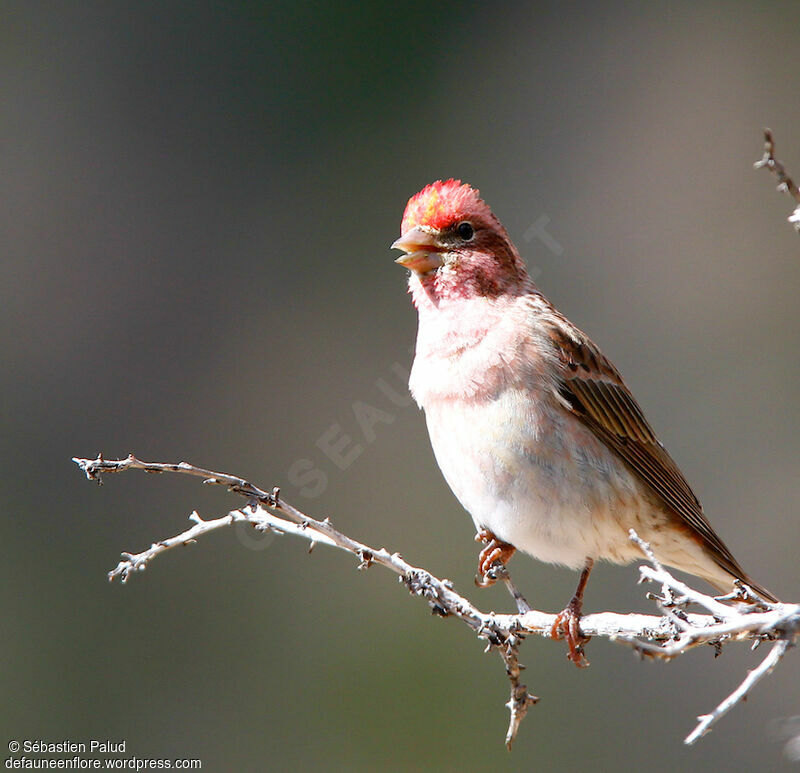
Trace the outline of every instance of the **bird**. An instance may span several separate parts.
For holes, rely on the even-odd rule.
[[[642,556],[630,537],[631,528],[648,543],[659,562],[707,581],[717,590],[729,592],[739,580],[770,603],[777,597],[749,577],[708,522],[697,496],[655,433],[618,370],[589,337],[558,311],[534,284],[519,253],[503,225],[473,187],[455,178],[430,183],[408,201],[401,223],[401,236],[390,247],[404,252],[395,262],[409,270],[409,292],[418,314],[418,332],[408,388],[424,414],[434,455],[447,484],[474,522],[481,548],[476,583],[489,586],[517,549],[539,560],[581,571],[578,587],[565,609],[556,616],[550,635],[567,640],[568,658],[578,666],[587,666],[580,629],[584,590],[594,563],[601,560],[623,565]]]

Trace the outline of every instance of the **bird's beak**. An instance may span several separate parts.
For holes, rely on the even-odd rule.
[[[440,253],[444,250],[436,241],[435,235],[418,226],[409,231],[391,245],[391,249],[402,249],[406,254],[398,258],[395,262],[419,274],[424,274],[441,266],[443,262]]]

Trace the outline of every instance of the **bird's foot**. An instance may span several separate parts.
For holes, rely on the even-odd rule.
[[[566,640],[568,648],[568,659],[578,667],[588,667],[589,663],[584,654],[583,644],[589,641],[589,637],[584,636],[580,630],[580,622],[582,606],[582,599],[574,597],[565,609],[557,615],[551,630],[551,638],[558,640],[562,638]]]
[[[475,578],[475,582],[478,587],[489,587],[497,581],[493,567],[499,564],[503,569],[516,550],[511,544],[498,540],[493,533],[487,530],[481,530],[476,534],[475,541],[484,543],[484,547],[479,554],[478,567],[478,573]]]

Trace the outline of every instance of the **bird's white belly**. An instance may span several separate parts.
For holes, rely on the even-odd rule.
[[[433,450],[446,480],[479,529],[488,529],[498,538],[543,561],[580,568],[588,557],[624,563],[640,555],[628,538],[627,529],[649,510],[636,481],[622,462],[584,426],[570,417],[552,396],[508,387],[491,400],[431,400],[424,406]]]

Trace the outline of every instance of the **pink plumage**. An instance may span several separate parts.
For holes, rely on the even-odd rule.
[[[619,373],[597,346],[553,307],[533,283],[510,237],[474,188],[453,179],[432,183],[410,199],[402,219],[402,236],[393,246],[407,253],[397,260],[410,269],[409,285],[420,320],[410,390],[425,414],[434,454],[448,484],[471,517],[485,545],[478,568],[484,584],[492,581],[492,563],[506,561],[517,548],[541,560],[584,569],[577,592],[554,626],[554,636],[563,628],[574,663],[583,664],[578,624],[585,582],[595,559],[624,564],[641,556],[627,535],[631,527],[650,544],[659,560],[729,590],[734,579],[743,580],[768,600],[775,597],[752,581],[708,523],[697,497],[653,431]]]

